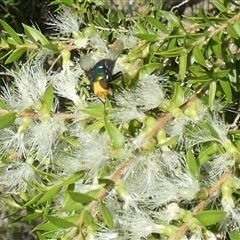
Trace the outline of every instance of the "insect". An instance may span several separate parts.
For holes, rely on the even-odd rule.
[[[123,43],[119,41],[117,41],[114,45],[114,47],[109,50],[110,58],[105,58],[101,60],[94,64],[92,59],[88,57],[82,57],[80,60],[80,64],[82,68],[85,72],[91,83],[90,88],[91,92],[95,94],[95,95],[99,97],[104,98],[107,96],[111,87],[111,82],[122,76],[122,72],[121,71],[114,74],[113,73],[113,69],[114,69],[117,58],[122,51],[123,49]]]

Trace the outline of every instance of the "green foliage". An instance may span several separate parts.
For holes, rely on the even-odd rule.
[[[203,211],[195,215],[196,218],[205,226],[209,226],[215,224],[221,220],[226,216],[226,212],[217,210],[211,210],[209,211]]]
[[[13,124],[16,118],[16,113],[12,112],[10,112],[5,115],[1,116],[0,121],[0,129],[6,128]]]

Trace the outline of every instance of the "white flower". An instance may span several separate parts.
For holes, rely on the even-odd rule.
[[[116,100],[118,104],[118,105],[115,109],[114,107],[112,111],[110,114],[116,124],[122,123],[126,123],[133,119],[136,119],[140,121],[141,123],[145,118],[145,114],[140,111],[137,108],[136,102],[133,99],[130,92],[124,91],[121,93],[117,93],[116,96]]]
[[[155,192],[158,191],[158,187],[164,176],[162,170],[161,157],[161,153],[157,151],[158,152],[148,154],[147,156],[137,156],[134,158],[132,158],[128,165],[128,167],[123,175],[122,179],[128,192],[132,194],[127,198],[130,203],[134,201],[143,203],[147,205],[150,198],[154,196]],[[130,204],[133,206],[135,204]]]
[[[88,37],[84,37],[82,38],[78,38],[74,39],[74,44],[75,44],[77,48],[81,49],[81,48],[85,49],[83,48],[87,48],[89,41]]]
[[[34,177],[35,174],[32,168],[26,163],[16,164],[12,163],[7,166],[4,166],[2,170],[3,172],[0,177],[0,184],[2,184],[7,188],[9,192],[19,192],[19,190],[21,190],[25,191],[28,185],[27,181]]]
[[[106,203],[108,207],[108,209],[112,209],[113,214],[111,215],[115,216],[118,211],[123,208],[125,211],[129,211],[131,209],[138,209],[137,205],[137,201],[134,198],[134,193],[132,193],[128,192],[124,185],[124,183],[120,180],[119,180],[115,182],[115,189],[111,190],[108,195],[106,199]],[[123,200],[124,200],[123,206],[120,206],[118,200],[119,198]]]
[[[54,16],[56,17],[51,16],[51,22],[46,24],[52,27],[49,27],[56,31],[62,35],[66,35],[67,36],[71,34],[77,34],[79,31],[80,25],[82,22],[83,21],[72,13],[71,8],[65,7],[62,9],[63,10],[58,12],[58,15]]]
[[[37,122],[31,126],[31,133],[29,133],[28,139],[28,143],[31,148],[31,151],[35,152],[37,156],[37,158],[44,159],[48,158],[51,159],[53,158],[53,153],[57,144],[59,141],[64,131],[66,131],[66,128],[64,124],[64,119],[63,119],[55,117],[50,119],[44,120],[41,123]]]
[[[120,223],[124,232],[125,239],[138,240],[139,240],[153,233],[160,233],[164,227],[153,222],[153,220],[143,212],[137,211],[131,212],[133,211],[129,211],[127,212],[123,212],[121,217],[120,215],[119,219]]]
[[[220,226],[220,232],[224,235],[230,231],[235,229],[239,229],[240,227],[240,206],[235,206],[235,204],[229,199],[228,203],[226,202],[223,204],[225,204],[224,209],[227,213],[227,214],[223,220],[221,222],[219,228]],[[223,201],[221,202],[223,203]]]
[[[184,155],[179,153],[175,151],[170,150],[168,147],[162,147],[162,164],[168,174],[175,175],[175,170],[178,169],[179,169],[184,166],[185,162],[186,162],[185,157]]]
[[[179,171],[181,170],[176,170],[175,173],[175,177],[172,176],[171,178],[161,176],[161,181],[158,183],[156,191],[151,193],[152,194],[148,197],[151,197],[149,205],[153,208],[155,208],[160,205],[166,203],[173,201],[188,200],[188,201],[193,199],[198,191],[200,187],[198,182],[194,177],[187,173],[181,172]]]
[[[169,136],[172,137],[179,135],[181,138],[181,134],[183,134],[185,129],[186,124],[189,123],[189,117],[185,117],[183,114],[182,116],[180,116],[174,119],[171,122],[168,126],[168,129],[167,129],[169,133]]]
[[[74,154],[76,155],[78,160],[78,164],[76,166],[76,170],[84,169],[85,170],[90,170],[91,173],[94,173],[109,159],[110,155],[109,151],[108,146],[110,147],[110,142],[109,138],[107,134],[100,134],[96,131],[91,131],[93,132],[86,131],[80,126],[76,124],[74,126],[73,124],[71,131],[72,135],[76,137],[79,141],[80,145],[79,149],[76,150]]]
[[[102,37],[97,34],[95,34],[89,37],[89,42],[94,49],[98,50],[97,54],[95,54],[95,56],[98,55],[98,60],[102,58],[104,58],[104,55],[100,55],[102,54],[106,54],[110,51],[109,50],[106,44],[106,43]],[[106,58],[106,55],[105,57]]]
[[[164,210],[156,212],[153,212],[153,216],[154,215],[159,219],[167,223],[169,223],[173,220],[181,220],[182,218],[183,213],[185,213],[185,210],[181,209],[177,204],[178,203],[169,203]]]
[[[25,133],[23,132],[16,132],[10,128],[6,128],[0,131],[0,147],[1,153],[6,154],[7,154],[8,151],[13,150],[15,154],[16,152],[17,158],[26,157],[27,151],[27,150],[25,146],[26,142]]]
[[[205,142],[214,142],[214,141],[218,142],[224,146],[228,145],[229,144],[228,133],[228,128],[225,124],[219,117],[215,115],[214,117],[208,117],[207,121],[195,125],[192,129],[187,132],[187,136],[189,140],[189,145],[194,145]]]
[[[23,109],[27,108],[32,107],[39,101],[45,92],[48,83],[48,79],[42,67],[42,62],[38,58],[33,65],[23,67],[20,73],[12,72],[11,73],[14,78],[16,86],[15,90],[11,90],[6,86],[1,95],[8,105],[13,109]]]
[[[115,98],[117,103],[117,107],[113,109],[112,113],[111,115],[115,122],[120,123],[126,123],[133,119],[137,119],[141,122],[146,118],[143,112],[154,108],[158,107],[163,100],[164,95],[162,89],[162,87],[158,80],[160,80],[158,76],[150,75],[146,75],[140,79],[138,84],[136,88],[128,91],[124,91],[120,93],[117,93]]]
[[[157,107],[162,103],[164,96],[164,95],[160,81],[163,81],[163,78],[155,75],[150,75],[146,74],[140,79],[136,88],[132,93],[133,95],[133,99],[137,102],[134,104],[136,104],[144,111],[146,111]]]
[[[79,73],[80,68],[76,69],[73,69],[68,66],[65,66],[63,70],[62,70],[58,73],[53,74],[50,78],[51,82],[53,83],[54,91],[60,96],[64,97],[64,98],[72,100],[75,105],[75,106],[79,106],[82,107],[85,105],[85,101],[77,94],[78,82],[78,75],[82,73],[82,69]]]
[[[212,161],[210,161],[206,162],[205,166],[206,166],[208,174],[210,178],[210,179],[214,180],[219,177],[221,176],[232,167],[234,166],[236,160],[235,160],[233,155],[226,152],[227,153],[217,155],[213,157]]]
[[[100,231],[97,231],[88,235],[86,239],[89,240],[104,240],[102,239],[107,240],[119,240],[118,233],[115,232],[115,231],[108,229],[104,229]]]

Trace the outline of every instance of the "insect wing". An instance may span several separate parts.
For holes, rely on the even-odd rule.
[[[116,60],[121,53],[122,53],[124,46],[123,42],[121,41],[117,41],[112,45],[111,46],[111,47],[109,51],[109,56],[111,60]]]
[[[83,70],[87,73],[94,65],[94,61],[91,57],[87,56],[84,56],[80,58],[80,65]]]

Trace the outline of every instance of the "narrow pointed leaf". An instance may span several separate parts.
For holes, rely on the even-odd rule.
[[[90,202],[95,200],[96,199],[86,194],[84,194],[82,193],[69,191],[68,193],[71,199],[76,202],[83,204],[86,204]]]
[[[193,50],[193,55],[196,61],[200,64],[205,67],[207,67],[206,62],[206,61],[201,50],[198,46],[195,46]]]
[[[61,189],[61,187],[57,186],[55,186],[53,187],[43,195],[43,197],[36,203],[39,204],[40,204],[50,200],[54,198]]]
[[[0,117],[0,130],[8,127],[13,124],[16,118],[16,114],[15,112],[11,112],[9,113],[4,115]]]
[[[64,228],[62,229],[69,228],[75,226],[74,224],[64,219],[59,218],[54,216],[45,216],[47,220],[53,224],[54,225],[60,228]]]
[[[6,60],[5,63],[6,64],[13,62],[19,59],[27,50],[27,49],[26,47],[22,47],[22,48],[15,49]]]
[[[106,224],[109,228],[113,228],[114,224],[112,214],[111,216],[110,212],[102,201],[100,201],[99,204],[99,208],[103,218]]]
[[[112,141],[113,145],[116,149],[122,148],[125,141],[124,137],[121,132],[117,129],[115,125],[109,120],[105,114],[104,115],[104,122],[107,133],[108,131],[109,136]]]
[[[205,226],[209,226],[217,223],[223,219],[226,215],[226,212],[219,210],[210,210],[208,211],[203,211],[195,215],[196,218]]]
[[[5,21],[1,20],[0,21],[0,22],[5,31],[7,31],[8,34],[13,38],[16,43],[21,44],[22,44],[22,40],[21,39],[18,35],[13,29],[13,28],[8,25]]]
[[[51,111],[53,103],[54,98],[53,89],[52,85],[49,85],[46,90],[42,98],[42,100],[45,104],[49,112]]]
[[[32,27],[28,26],[24,24],[23,25],[25,33],[29,39],[33,41],[33,42],[37,44],[37,43],[41,43],[43,45],[49,44],[49,42],[43,34],[36,29]]]

